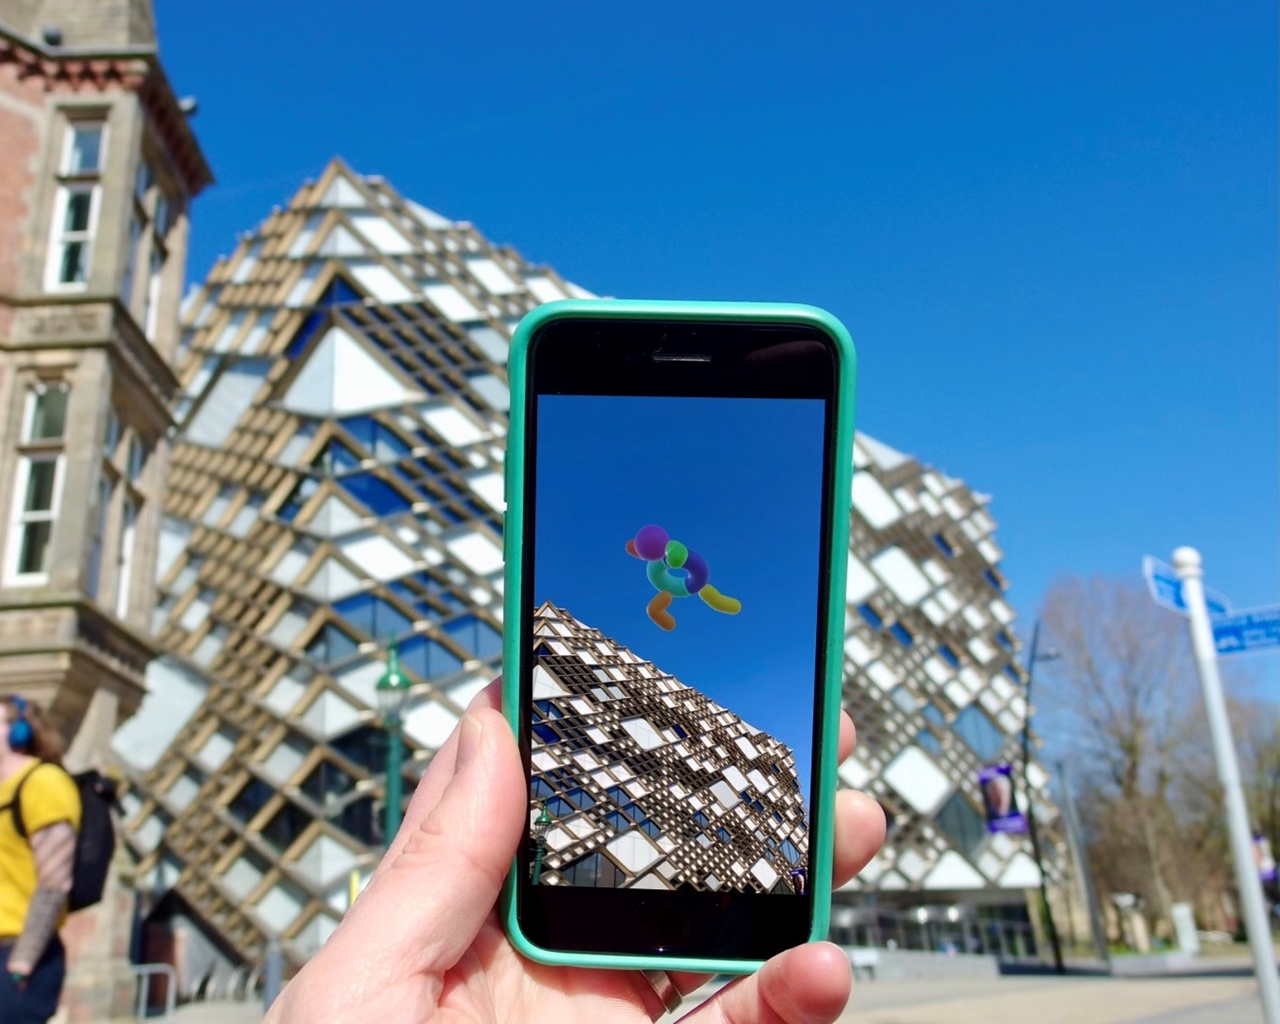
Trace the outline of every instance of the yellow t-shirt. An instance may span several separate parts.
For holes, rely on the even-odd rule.
[[[31,765],[25,766],[0,782],[0,818],[0,938],[14,938],[21,933],[28,905],[37,885],[36,867],[28,839],[18,833],[10,805],[21,781],[26,778],[20,797],[22,818],[27,837],[50,825],[66,820],[78,831],[81,813],[79,794],[69,775],[59,767],[40,763],[33,759]]]

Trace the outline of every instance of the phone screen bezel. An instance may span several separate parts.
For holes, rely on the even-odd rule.
[[[507,624],[519,630],[520,745],[526,779],[530,776],[532,699],[532,623],[535,550],[538,396],[556,394],[681,397],[812,398],[824,401],[823,459],[817,612],[814,624],[813,762],[809,767],[809,868],[824,816],[833,812],[816,801],[819,758],[832,755],[822,747],[826,659],[823,652],[830,594],[832,488],[834,484],[839,349],[827,332],[808,324],[562,318],[541,325],[530,340],[525,358],[529,397],[524,410],[522,558],[519,622]],[[810,938],[814,908],[812,885],[802,894],[643,890],[532,885],[529,879],[533,846],[527,835],[517,854],[516,912],[522,933],[540,948],[578,953],[761,960]]]

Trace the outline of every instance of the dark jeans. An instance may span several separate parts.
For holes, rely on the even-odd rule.
[[[56,1012],[65,974],[65,953],[60,939],[55,935],[23,988],[16,987],[10,979],[7,969],[7,962],[11,944],[0,945],[0,1024],[45,1024]]]

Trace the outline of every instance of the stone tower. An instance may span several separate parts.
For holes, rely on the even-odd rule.
[[[142,695],[145,666],[155,654],[148,627],[154,598],[155,541],[168,456],[169,406],[177,385],[169,363],[177,341],[177,312],[184,271],[190,202],[211,180],[209,169],[158,61],[150,0],[0,0],[0,443],[0,693],[19,693],[49,708],[68,741],[68,768],[104,765],[112,730],[135,710]],[[99,933],[118,934],[109,899],[99,911],[73,919],[70,931],[83,953],[72,969],[107,976],[92,963],[124,953]],[[100,1014],[107,998],[86,995],[85,1015]]]

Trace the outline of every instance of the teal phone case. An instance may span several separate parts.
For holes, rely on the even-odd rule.
[[[835,473],[830,520],[830,586],[824,646],[826,686],[820,704],[822,717],[814,805],[825,809],[818,817],[809,875],[813,910],[810,942],[827,936],[830,912],[837,741],[841,691],[846,575],[850,515],[856,357],[852,340],[841,322],[820,308],[796,304],[646,301],[621,300],[565,300],[543,304],[524,317],[513,334],[508,365],[511,399],[509,433],[505,466],[506,508],[504,530],[505,582],[504,621],[512,626],[504,631],[502,699],[505,716],[519,736],[519,659],[523,656],[518,629],[522,583],[522,543],[526,497],[523,488],[527,404],[530,399],[525,371],[530,342],[540,327],[556,319],[705,321],[804,325],[822,330],[833,340],[838,354],[836,401]],[[525,956],[540,963],[591,968],[676,970],[728,974],[750,973],[762,966],[759,961],[705,957],[643,956],[573,952],[539,947],[522,934],[517,917],[517,869],[514,861],[503,890],[501,913],[510,942]]]

